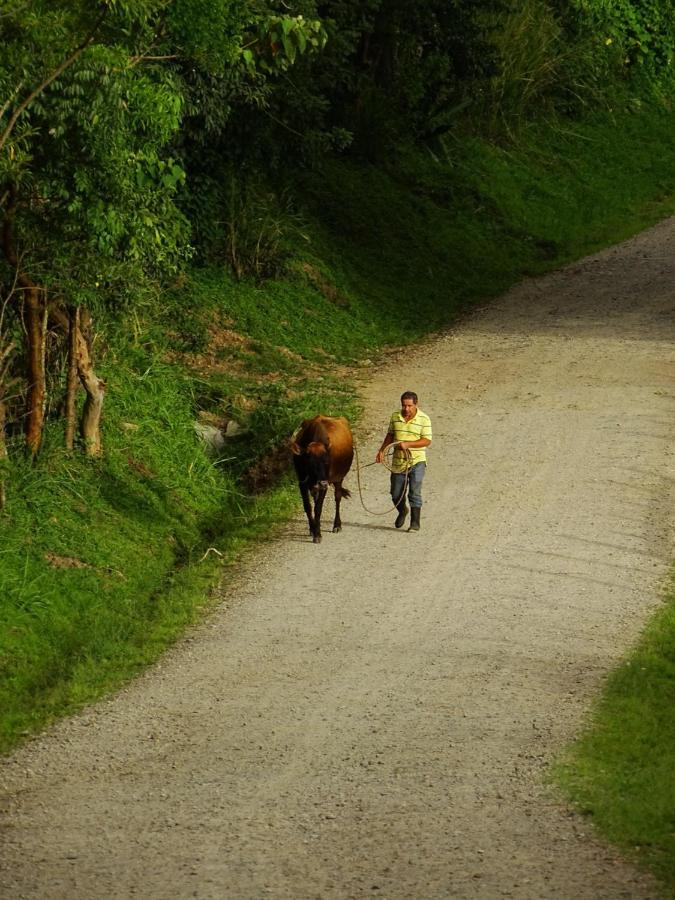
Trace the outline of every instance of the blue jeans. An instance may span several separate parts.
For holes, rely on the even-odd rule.
[[[408,501],[411,508],[421,508],[423,504],[422,497],[422,484],[426,468],[426,462],[419,462],[412,467],[408,473],[408,482],[407,489]],[[400,501],[405,499],[403,493],[405,485],[406,473],[391,473],[390,478],[390,489],[393,503],[396,507]]]

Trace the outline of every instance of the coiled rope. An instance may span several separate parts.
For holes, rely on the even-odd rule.
[[[356,471],[358,488],[361,504],[365,511],[371,515],[376,516],[381,516],[388,515],[398,508],[392,503],[386,510],[379,512],[370,510],[366,505],[363,499],[363,494],[360,475],[360,470],[379,463],[375,462],[369,463],[361,466],[359,462],[358,447],[354,443],[357,467]],[[383,462],[381,463],[390,473],[393,472],[393,457],[395,449],[398,447],[398,443],[394,442],[385,448]],[[401,496],[405,497],[407,490],[409,478],[409,474],[412,467],[412,452],[407,448],[402,451],[405,457],[406,463],[404,484]]]

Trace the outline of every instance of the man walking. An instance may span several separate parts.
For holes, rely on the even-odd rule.
[[[395,444],[391,470],[390,489],[393,503],[398,512],[395,522],[395,528],[403,528],[408,512],[406,501],[406,486],[411,515],[411,521],[408,531],[418,531],[420,527],[420,519],[422,503],[422,483],[426,468],[426,448],[431,444],[432,436],[431,422],[429,416],[417,407],[418,399],[416,392],[406,391],[401,396],[401,409],[392,414],[387,432],[381,446],[376,455],[376,462],[383,463],[386,447]]]

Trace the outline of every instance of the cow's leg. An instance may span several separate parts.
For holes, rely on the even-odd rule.
[[[313,514],[309,491],[305,485],[301,485],[300,488],[304,508],[308,521],[310,534],[314,535],[314,516]]]
[[[342,482],[338,482],[334,484],[335,500],[335,514],[332,532],[337,533],[341,531],[342,525],[340,515],[340,505],[343,494],[342,487]]]
[[[322,539],[321,530],[321,514],[324,501],[327,491],[327,486],[319,489],[315,497],[314,512],[314,516],[313,543],[320,543]]]

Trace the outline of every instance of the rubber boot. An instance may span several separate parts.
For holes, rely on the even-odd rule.
[[[420,519],[421,509],[418,507],[412,507],[411,510],[411,521],[409,526],[408,531],[420,531]]]
[[[398,513],[397,517],[394,524],[397,529],[402,528],[404,524],[409,510],[405,503],[405,499],[401,499],[396,506]]]

